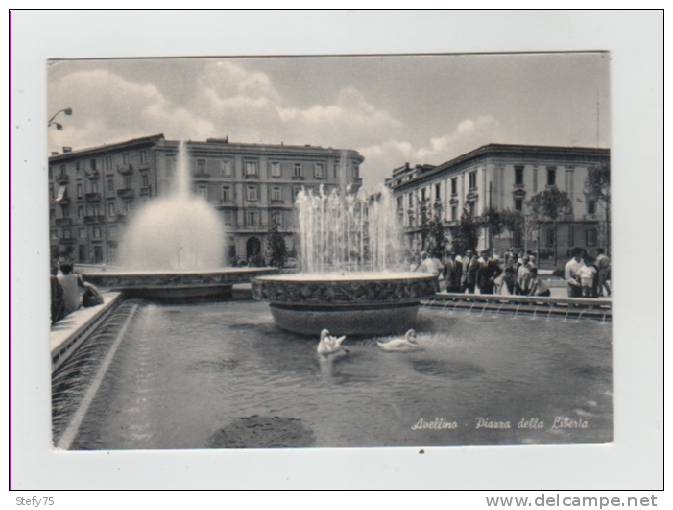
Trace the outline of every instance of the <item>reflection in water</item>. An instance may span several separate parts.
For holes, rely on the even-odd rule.
[[[474,316],[451,316],[436,310],[421,309],[418,331],[423,350],[410,353],[383,353],[372,338],[349,341],[350,353],[337,357],[322,358],[315,353],[318,340],[296,336],[276,329],[266,304],[244,300],[179,306],[144,304],[136,315],[83,422],[72,448],[182,448],[250,446],[345,446],[595,442],[612,440],[612,392],[610,328],[589,322],[575,323],[522,321],[504,317],[486,321]],[[516,422],[523,417],[538,417],[550,426],[556,416],[589,420],[589,428],[497,431],[473,427],[477,417]],[[87,378],[61,377],[54,388],[55,424],[65,422]],[[411,430],[421,416],[428,421],[438,417],[459,423],[457,430]],[[63,367],[65,371],[88,365],[85,349]],[[105,335],[88,348],[93,359],[105,352]]]

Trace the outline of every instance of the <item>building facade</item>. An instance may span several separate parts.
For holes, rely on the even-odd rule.
[[[517,235],[506,231],[496,236],[490,236],[487,227],[480,226],[478,249],[492,249],[496,253],[511,247],[539,252],[543,260],[562,259],[569,248],[577,246],[594,252],[599,247],[608,248],[609,240],[607,213],[604,206],[587,193],[586,182],[590,168],[610,163],[610,150],[598,148],[489,144],[438,165],[405,165],[395,169],[386,183],[394,192],[399,220],[403,227],[408,249],[421,250],[421,204],[431,205],[440,212],[449,243],[464,211],[477,219],[489,209],[519,211],[525,219],[530,216],[529,202],[532,197],[543,190],[554,188],[566,193],[572,205],[572,212],[559,219],[555,226],[551,222],[531,231],[525,230]]]
[[[337,187],[356,189],[361,186],[360,166],[364,158],[355,151],[319,147],[307,145],[302,146],[229,143],[228,139],[210,138],[203,142],[191,141],[186,143],[193,192],[201,197],[219,211],[226,230],[229,262],[264,256],[272,227],[283,235],[290,254],[296,251],[297,222],[294,206],[296,196],[302,188],[318,191],[321,186],[327,191]],[[115,264],[117,250],[126,226],[135,212],[150,200],[170,194],[173,190],[179,142],[167,140],[160,134],[74,152],[67,149],[49,157],[50,243],[52,257],[63,257],[78,263]]]

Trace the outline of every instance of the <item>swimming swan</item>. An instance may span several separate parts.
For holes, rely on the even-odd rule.
[[[318,353],[325,356],[336,353],[341,352],[351,352],[341,345],[346,338],[346,335],[338,338],[329,334],[329,332],[326,328],[321,331],[319,346],[318,344],[317,351]]]
[[[416,332],[413,328],[406,332],[404,339],[396,339],[383,343],[377,341],[377,345],[382,349],[386,351],[397,352],[407,352],[422,349],[422,346],[417,343]]]

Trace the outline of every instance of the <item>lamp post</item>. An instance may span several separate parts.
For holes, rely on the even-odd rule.
[[[61,113],[62,113],[67,116],[71,116],[74,110],[70,107],[66,107],[59,110],[48,120],[48,128],[52,126],[52,125],[56,127],[57,130],[62,130],[63,126],[59,123],[55,121],[55,118]]]

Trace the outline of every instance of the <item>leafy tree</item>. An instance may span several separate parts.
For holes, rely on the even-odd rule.
[[[452,250],[456,253],[464,253],[468,250],[476,250],[479,238],[479,224],[471,214],[467,208],[465,208],[461,216],[460,224],[452,230]]]
[[[287,247],[283,237],[278,231],[278,226],[274,223],[271,227],[270,233],[269,246],[271,264],[276,267],[281,268],[284,266],[288,253]]]
[[[560,191],[555,187],[544,190],[534,195],[529,202],[529,207],[531,212],[532,220],[538,224],[546,222],[552,222],[554,231],[554,264],[557,264],[557,221],[564,216],[572,213],[572,204],[566,193]]]
[[[597,204],[601,204],[604,208],[606,215],[607,248],[609,254],[611,245],[610,239],[611,221],[611,168],[609,163],[601,163],[594,167],[590,168],[585,183],[585,187],[584,191],[588,198],[595,200]]]
[[[446,243],[446,238],[442,219],[443,215],[443,209],[440,202],[436,202],[434,205],[433,211],[427,220],[426,227],[427,231],[426,238],[428,242],[427,250],[433,252],[437,257],[441,257],[444,251]]]

